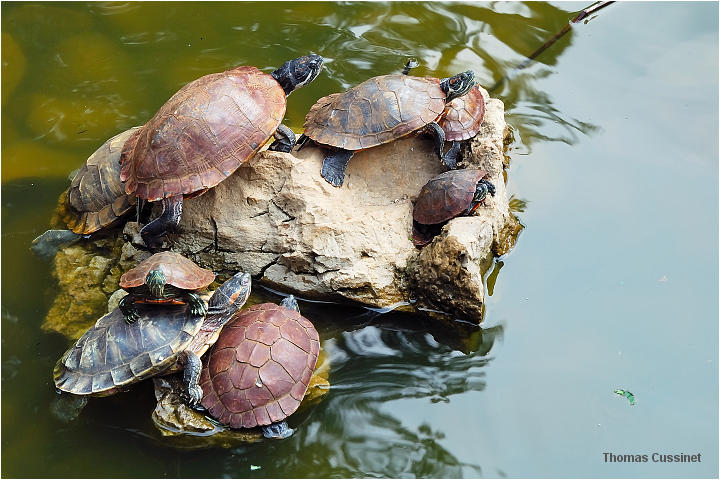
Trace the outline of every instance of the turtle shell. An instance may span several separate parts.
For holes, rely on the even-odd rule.
[[[136,196],[126,194],[124,185],[120,179],[120,157],[123,146],[127,140],[139,127],[134,127],[109,139],[89,157],[74,177],[69,188],[65,194],[66,214],[63,219],[67,225],[74,233],[83,235],[93,233],[108,226],[133,209],[136,202]]]
[[[477,84],[465,95],[454,99],[446,105],[445,114],[439,122],[440,127],[444,130],[446,141],[459,141],[466,140],[473,137],[479,132],[485,113],[485,102],[482,94]]]
[[[445,172],[432,179],[423,186],[416,200],[413,211],[413,219],[420,224],[428,225],[441,223],[461,214],[470,206],[475,193],[478,182],[487,176],[487,172],[476,169],[461,169]]]
[[[104,396],[116,393],[120,387],[160,374],[175,364],[180,353],[185,350],[202,326],[204,316],[187,315],[185,306],[163,306],[142,312],[139,319],[130,325],[125,322],[123,312],[118,308],[99,319],[58,361],[54,370],[55,387],[63,391],[79,395]]]
[[[313,105],[306,117],[304,127],[306,136],[318,143],[349,150],[359,150],[390,142],[413,132],[436,120],[442,115],[445,108],[446,95],[440,87],[440,79],[416,77],[398,74],[374,77],[342,93],[336,93],[322,98]]]
[[[128,140],[123,148],[121,177],[125,183],[125,192],[155,202],[165,197],[182,194],[187,196],[211,188],[230,175],[244,162],[253,156],[275,132],[285,115],[286,99],[283,89],[273,77],[252,66],[242,66],[223,72],[206,75],[184,86],[163,105],[151,120]]]
[[[124,289],[138,287],[144,285],[147,274],[152,270],[161,270],[166,278],[166,284],[185,290],[197,290],[208,286],[215,278],[215,274],[211,271],[200,267],[192,261],[178,253],[170,251],[164,251],[153,255],[122,275],[119,286]]]
[[[304,396],[317,361],[320,346],[318,333],[310,322],[294,310],[270,303],[253,306],[236,314],[223,329],[218,340],[206,356],[199,382],[203,390],[202,404],[215,419],[233,428],[251,428],[281,421],[296,411]]]

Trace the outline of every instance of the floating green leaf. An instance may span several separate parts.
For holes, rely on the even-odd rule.
[[[635,398],[633,394],[626,390],[618,389],[613,392],[616,394],[626,397],[631,405],[635,405]]]

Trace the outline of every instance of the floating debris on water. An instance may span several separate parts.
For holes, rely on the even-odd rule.
[[[251,472],[252,471],[260,470],[262,466],[252,465],[250,467]]]
[[[630,392],[626,390],[620,389],[618,389],[614,391],[615,394],[626,397],[631,405],[635,405],[635,399],[634,395]]]

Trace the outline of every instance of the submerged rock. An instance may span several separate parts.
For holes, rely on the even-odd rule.
[[[479,134],[463,148],[462,166],[484,169],[496,187],[496,195],[488,198],[473,216],[452,219],[429,245],[418,251],[411,242],[413,201],[425,183],[446,169],[433,153],[431,138],[412,136],[357,153],[349,163],[344,186],[335,189],[320,176],[323,150],[310,146],[291,154],[263,151],[237,169],[233,175],[203,195],[184,201],[182,220],[174,234],[169,235],[167,245],[223,277],[242,270],[251,273],[259,283],[304,297],[381,308],[399,308],[410,311],[440,311],[474,323],[481,323],[484,298],[483,278],[493,256],[507,253],[521,227],[509,209],[503,174],[503,142],[508,134],[502,102],[488,98],[485,90],[486,114]],[[106,296],[118,290],[115,280],[102,280],[80,251],[97,249],[88,241],[72,250],[79,259],[63,268],[56,258],[56,270],[66,301],[52,313],[63,314],[72,298],[67,289],[82,290],[86,297],[101,290]],[[144,253],[136,222],[126,224],[119,265],[134,266]],[[77,263],[84,262],[95,284],[84,278],[81,287],[75,286]],[[106,259],[95,262],[106,266]]]

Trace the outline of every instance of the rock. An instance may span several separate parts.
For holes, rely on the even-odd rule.
[[[163,438],[163,442],[171,441],[174,446],[186,448],[194,448],[221,447],[228,448],[243,444],[258,442],[264,438],[260,428],[250,429],[231,429],[223,426],[201,413],[187,406],[181,399],[179,393],[183,388],[180,374],[153,378],[157,403],[152,415],[152,419]],[[297,411],[301,411],[319,402],[328,391],[330,385],[328,381],[329,365],[327,358],[321,350],[315,372],[311,378],[307,392]]]

